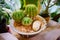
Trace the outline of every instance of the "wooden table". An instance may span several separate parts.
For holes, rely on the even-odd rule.
[[[59,35],[60,37],[60,24],[52,20],[51,19],[47,25],[47,28],[43,31],[37,35],[31,38],[23,38],[17,33],[13,32],[14,35],[20,40],[56,40],[58,36]],[[55,38],[55,36],[56,36],[56,37]],[[58,34],[58,33],[59,33],[59,34]]]

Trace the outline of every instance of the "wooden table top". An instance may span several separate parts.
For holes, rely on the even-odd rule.
[[[29,38],[25,38],[21,37],[18,33],[13,32],[14,35],[20,40],[56,40],[59,35],[60,37],[60,24],[52,20],[51,19],[47,25],[47,28],[43,31],[37,35],[33,37]]]

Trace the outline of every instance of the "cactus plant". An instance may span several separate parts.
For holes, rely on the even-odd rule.
[[[28,17],[24,17],[22,21],[22,24],[27,26],[32,24],[32,19]]]
[[[12,17],[16,22],[21,22],[22,19],[25,15],[23,11],[24,10],[15,10],[17,11],[13,12]]]
[[[38,8],[33,4],[28,4],[25,9],[25,13],[30,17],[33,18],[31,17],[35,17],[38,13]]]

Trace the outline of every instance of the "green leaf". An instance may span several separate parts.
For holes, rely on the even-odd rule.
[[[10,18],[8,14],[9,13],[4,12],[3,11],[4,15],[3,15],[5,19],[6,17],[6,23],[9,24],[9,20]]]
[[[56,5],[60,6],[60,0],[57,0]]]
[[[2,7],[0,5],[0,22],[1,22],[3,14],[4,14],[2,11]]]
[[[24,4],[23,0],[20,0],[21,4],[21,8],[20,9],[24,10],[25,9],[23,5],[24,5]]]
[[[5,3],[4,0],[0,0],[0,4],[4,4]]]
[[[52,15],[51,16],[52,18],[56,16],[58,14],[55,12],[50,14]]]

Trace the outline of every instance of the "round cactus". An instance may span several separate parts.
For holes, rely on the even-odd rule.
[[[22,21],[22,24],[27,26],[32,24],[32,19],[28,17],[24,17]]]
[[[26,15],[24,14],[23,10],[18,10],[14,12],[13,11],[12,18],[17,22],[21,22],[23,17]]]
[[[26,14],[30,17],[31,17],[31,18],[36,16],[38,13],[38,8],[33,4],[28,4],[25,9]]]

